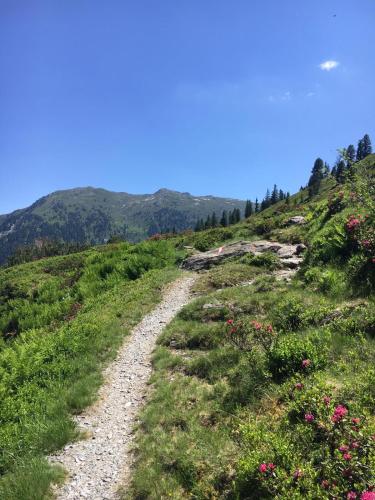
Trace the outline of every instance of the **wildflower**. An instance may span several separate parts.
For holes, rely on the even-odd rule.
[[[308,359],[304,359],[302,362],[302,367],[305,368],[309,367],[311,363],[312,362]]]
[[[231,328],[230,333],[232,334],[237,332],[237,328],[236,327],[232,327],[234,328]]]
[[[332,415],[331,420],[335,423],[337,423],[341,421],[343,417],[345,417],[348,412],[348,411],[346,407],[342,405],[339,405],[335,408],[333,416]]]
[[[295,389],[300,390],[302,390],[304,386],[304,384],[299,382],[300,383],[296,383],[295,385]]]
[[[339,450],[341,453],[345,453],[349,450],[349,446],[345,445],[341,445],[339,448]]]
[[[375,492],[371,491],[364,491],[361,496],[361,500],[375,500]]]
[[[260,330],[262,328],[262,324],[256,321],[252,321],[252,323],[254,327],[256,330]]]
[[[355,500],[357,498],[357,494],[353,491],[349,491],[346,496],[347,500]]]
[[[371,242],[368,240],[363,240],[361,243],[363,247],[368,248],[371,246]]]
[[[347,468],[342,471],[342,475],[346,478],[350,478],[352,475],[352,470],[351,468]]]
[[[331,401],[331,398],[327,396],[324,396],[323,401],[326,406],[330,406],[329,405]]]
[[[360,445],[359,444],[357,441],[352,441],[354,442],[350,443],[350,447],[351,449],[355,449],[359,448]]]
[[[275,470],[276,466],[274,465],[276,464],[270,463],[268,465],[269,470],[271,470],[271,471]]]
[[[264,474],[265,473],[267,472],[267,464],[263,463],[259,465],[259,471]]]
[[[302,478],[303,473],[301,469],[296,469],[293,475],[293,478],[296,480],[300,478],[301,476]]]
[[[230,325],[231,325],[235,322],[234,321],[233,319],[229,319],[228,321],[227,319],[227,324]]]
[[[360,418],[352,418],[352,423],[355,425],[359,425],[360,423]]]
[[[329,483],[327,480],[323,480],[321,483],[322,488],[325,489],[329,489],[330,484]]]
[[[311,413],[306,413],[304,417],[305,421],[309,423],[313,422],[315,418],[313,414]]]
[[[352,455],[349,453],[344,453],[343,458],[346,461],[350,461],[352,459]]]
[[[273,329],[272,325],[268,325],[267,328],[267,332],[269,333],[273,333]]]

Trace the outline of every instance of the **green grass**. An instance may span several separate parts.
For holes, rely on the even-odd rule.
[[[61,470],[47,464],[44,457],[78,436],[71,416],[93,402],[102,380],[101,373],[105,364],[114,356],[123,339],[135,324],[160,301],[163,287],[180,274],[173,264],[179,257],[168,242],[141,244],[141,253],[138,259],[137,248],[124,245],[86,252],[82,255],[54,258],[5,270],[6,282],[2,295],[12,293],[14,298],[2,301],[4,314],[12,314],[18,321],[18,331],[13,337],[6,336],[0,348],[0,498],[7,500],[25,500],[48,497],[50,481],[61,479]],[[61,303],[79,304],[73,313],[72,308],[62,308]]]
[[[276,281],[269,273],[279,265],[271,259],[244,258],[222,264],[202,274],[194,287],[201,296],[185,307],[161,335],[154,359],[153,394],[141,416],[136,443],[136,465],[130,490],[122,494],[124,498],[268,499],[345,498],[348,491],[355,491],[358,495],[372,487],[375,453],[373,436],[375,432],[375,300],[374,296],[375,276],[369,244],[365,249],[360,241],[367,239],[374,250],[374,211],[372,179],[370,174],[339,186],[331,178],[324,181],[319,195],[308,201],[306,191],[293,196],[289,206],[280,203],[226,230],[212,230],[185,238],[184,242],[205,249],[239,238],[266,238],[289,242],[305,242],[309,245],[305,265],[290,285]],[[369,214],[354,233],[345,229],[350,213]],[[290,216],[303,214],[307,224],[289,228],[285,222]],[[337,424],[331,419],[338,405],[346,407],[347,415]],[[348,465],[338,447],[351,444]],[[261,463],[274,463],[276,468],[263,473],[258,469]],[[271,341],[263,341],[267,325],[273,325]],[[313,424],[306,423],[305,414],[314,414]],[[260,335],[251,321],[263,324]],[[363,167],[370,168],[375,160],[373,155]],[[331,208],[331,200],[339,196],[341,201]],[[245,281],[252,281],[249,286],[238,286]],[[306,358],[309,363],[305,369],[302,363]],[[359,419],[359,424],[353,424],[351,418]],[[243,343],[234,341],[242,335]]]

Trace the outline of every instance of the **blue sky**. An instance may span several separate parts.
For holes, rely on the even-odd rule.
[[[332,164],[337,148],[355,142],[367,132],[375,140],[375,67],[374,46],[375,4],[374,0],[157,0],[0,0],[0,214],[28,205],[39,197],[55,190],[88,185],[135,193],[149,193],[163,187],[200,194],[211,194],[243,198],[263,197],[266,188],[276,182],[282,189],[294,191],[306,182],[314,159],[319,155]]]

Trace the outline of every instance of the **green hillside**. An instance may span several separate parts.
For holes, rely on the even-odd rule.
[[[191,194],[162,189],[151,195],[134,195],[87,187],[55,192],[38,200],[28,208],[16,211],[10,214],[0,216],[0,264],[20,246],[32,244],[39,239],[46,238],[68,242],[96,244],[106,242],[112,235],[117,235],[131,242],[137,242],[156,233],[175,230],[180,231],[194,226],[198,218],[205,218],[215,212],[218,216],[223,210],[244,209],[245,201],[207,196],[196,197]]]
[[[161,300],[163,286],[178,277],[180,264],[190,254],[241,240],[267,240],[306,245],[303,264],[290,282],[278,278],[282,263],[274,252],[231,258],[199,274],[194,288],[198,297],[184,308],[164,331],[154,355],[153,392],[140,417],[136,446],[136,462],[132,482],[123,498],[272,499],[345,499],[350,491],[358,497],[373,488],[375,415],[375,155],[370,155],[348,169],[341,184],[331,175],[325,177],[314,195],[307,188],[234,225],[131,244],[124,243],[100,245],[81,252],[0,269],[0,499],[35,500],[51,497],[50,484],[62,479],[63,471],[48,464],[45,457],[78,436],[71,417],[92,402],[102,381],[102,370],[135,324]],[[32,207],[33,216],[50,210],[48,197]],[[291,217],[303,216],[302,224],[292,224]]]

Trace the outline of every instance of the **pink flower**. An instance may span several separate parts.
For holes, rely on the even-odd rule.
[[[351,491],[347,493],[347,500],[355,500],[357,498],[357,494],[355,492]]]
[[[326,406],[330,406],[329,405],[331,401],[331,398],[327,396],[324,396],[323,401]]]
[[[293,477],[296,480],[300,478],[301,476],[302,478],[303,473],[301,469],[298,469],[294,472]]]
[[[259,471],[264,474],[265,473],[267,472],[267,464],[263,463],[259,465]]]
[[[344,453],[343,458],[346,461],[350,461],[352,459],[352,455],[349,453]]]
[[[252,321],[252,323],[254,327],[256,330],[260,330],[262,328],[262,324],[256,321]]]
[[[234,321],[233,319],[229,319],[228,321],[227,319],[227,324],[230,325],[232,325]]]
[[[351,450],[352,449],[356,449],[359,448],[360,445],[359,444],[357,441],[353,441],[350,445]]]
[[[304,417],[305,421],[309,423],[313,422],[315,418],[313,414],[311,413],[306,413]]]
[[[302,383],[296,383],[295,385],[295,389],[300,390],[302,390],[304,386],[304,384]]]
[[[268,325],[267,328],[267,332],[269,333],[273,333],[273,329],[272,325]]]
[[[359,425],[360,423],[360,418],[352,418],[352,423],[356,425]]]
[[[342,453],[344,453],[348,451],[349,450],[349,446],[345,445],[341,445],[339,448],[339,451]]]
[[[361,500],[375,500],[375,492],[371,491],[364,491],[361,496]]]
[[[329,489],[330,484],[329,483],[327,480],[323,480],[321,483],[322,488],[325,489]]]
[[[234,328],[231,328],[230,333],[232,334],[237,332],[237,328],[236,327],[232,327]]]
[[[271,471],[275,470],[276,466],[274,465],[276,464],[270,463],[268,465],[269,470],[271,470]]]
[[[312,362],[308,359],[304,359],[302,362],[302,367],[305,368],[309,367],[311,363]]]
[[[339,405],[335,408],[333,416],[332,415],[331,420],[335,423],[337,423],[341,421],[343,417],[345,417],[348,412],[348,411],[346,407],[342,405]]]

